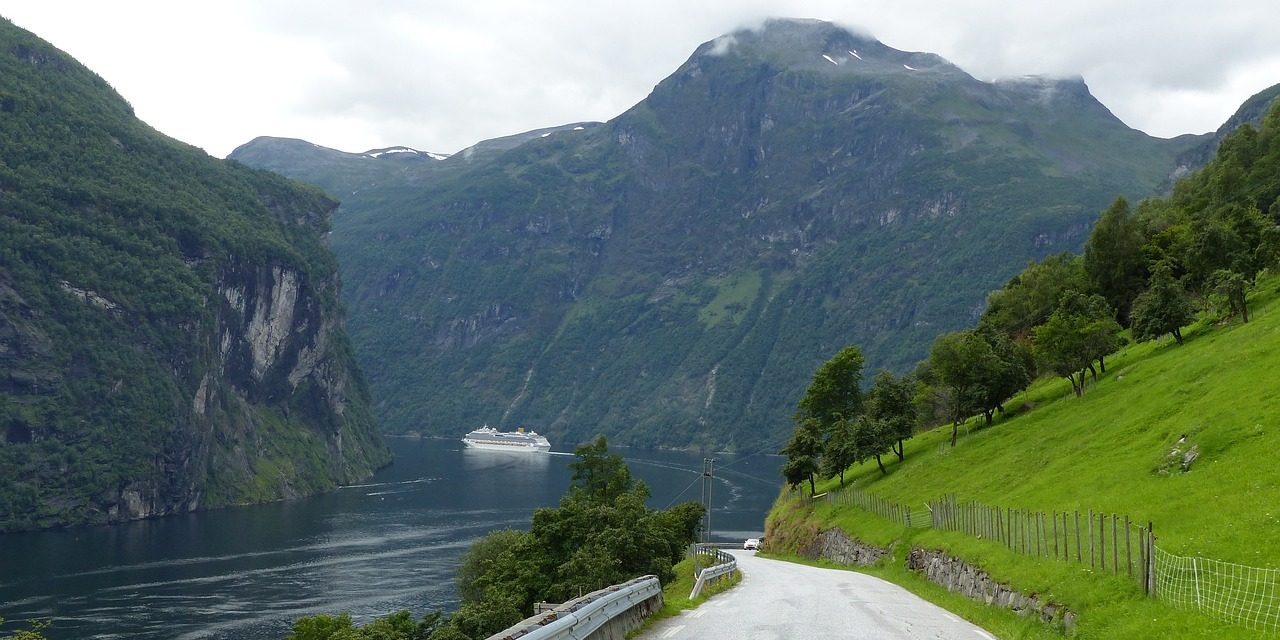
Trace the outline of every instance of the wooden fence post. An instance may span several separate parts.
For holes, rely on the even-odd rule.
[[[1153,530],[1153,524],[1150,520],[1148,524],[1149,547],[1150,551],[1148,555],[1150,564],[1149,575],[1151,582],[1150,589],[1150,593],[1153,598],[1158,598],[1158,579],[1155,558],[1155,551],[1156,537]]]
[[[1126,561],[1127,575],[1132,578],[1133,575],[1133,568],[1131,554],[1131,530],[1130,519],[1128,515],[1125,515],[1124,520],[1124,525],[1126,532]]]
[[[1059,549],[1058,528],[1058,519],[1056,510],[1052,512],[1053,524],[1053,556],[1055,560],[1060,559]]]
[[[1105,531],[1105,514],[1099,512],[1099,533],[1099,566],[1102,571],[1105,571],[1106,567],[1105,562],[1106,558]]]
[[[1147,553],[1146,548],[1146,533],[1145,528],[1139,526],[1139,556],[1140,562],[1139,573],[1144,595],[1149,595],[1149,587],[1147,577],[1147,573],[1148,567],[1146,557]]]
[[[1118,550],[1118,520],[1117,515],[1113,513],[1112,516],[1112,539],[1113,573],[1118,575],[1118,561],[1119,557]]]
[[[1082,548],[1080,533],[1080,523],[1079,512],[1078,510],[1074,512],[1075,516],[1075,537],[1077,556],[1077,562],[1082,563],[1082,557],[1081,546]]]
[[[1036,557],[1039,558],[1039,512],[1035,512],[1037,513],[1032,513],[1032,520],[1036,526]]]
[[[1089,544],[1090,552],[1090,566],[1095,568],[1095,547],[1093,523],[1093,512],[1090,508],[1088,515]]]

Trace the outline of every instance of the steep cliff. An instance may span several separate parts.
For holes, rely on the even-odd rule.
[[[103,80],[36,37],[0,19],[0,530],[116,521],[302,495],[365,477],[390,458],[372,422],[368,392],[347,343],[338,298],[337,268],[323,241],[337,203],[320,192],[263,172],[213,158],[147,128]]]

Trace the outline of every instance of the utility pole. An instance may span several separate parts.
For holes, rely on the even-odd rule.
[[[705,526],[703,534],[703,543],[710,543],[711,531],[712,491],[714,472],[714,462],[717,460],[713,458],[703,458],[702,489],[702,503],[704,507],[705,515]]]

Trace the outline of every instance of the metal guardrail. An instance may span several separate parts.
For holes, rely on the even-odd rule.
[[[611,620],[641,603],[661,593],[661,586],[656,576],[649,575],[634,579],[628,582],[591,593],[561,605],[554,610],[525,620],[517,625],[492,636],[487,640],[553,640],[585,638]]]
[[[712,581],[731,573],[737,569],[736,558],[720,549],[706,545],[694,545],[694,553],[715,554],[716,564],[703,568],[695,568],[697,580],[689,597],[693,599],[699,595],[707,582]]]

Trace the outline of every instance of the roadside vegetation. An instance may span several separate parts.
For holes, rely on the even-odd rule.
[[[1064,253],[1033,264],[990,297],[987,309],[975,328],[938,337],[929,358],[914,371],[917,434],[886,465],[875,459],[891,450],[885,441],[858,435],[868,404],[855,398],[862,372],[846,372],[844,414],[826,420],[801,401],[795,435],[787,449],[787,481],[805,494],[822,493],[847,485],[917,509],[945,495],[1031,511],[1100,511],[1152,522],[1162,550],[1258,567],[1280,567],[1280,467],[1273,461],[1279,448],[1280,380],[1271,369],[1280,354],[1280,272],[1280,107],[1273,106],[1258,130],[1247,125],[1225,138],[1214,162],[1178,183],[1169,197],[1143,201],[1133,208],[1119,199],[1099,219],[1081,257]],[[1225,638],[1257,636],[1196,613],[1180,611],[1144,596],[1136,580],[1103,575],[1087,567],[1014,555],[999,544],[954,532],[910,529],[854,508],[795,499],[779,502],[769,517],[770,549],[795,551],[822,528],[840,527],[867,543],[896,547],[879,570],[898,582],[907,580],[902,563],[910,545],[941,549],[980,567],[1019,590],[1061,602],[1080,616],[1072,637]],[[851,465],[839,464],[843,439],[872,443],[856,450]],[[810,394],[832,390],[829,365],[816,372]]]
[[[558,507],[537,509],[529,530],[496,530],[479,539],[463,556],[456,576],[462,605],[448,617],[436,611],[416,620],[405,610],[357,627],[348,615],[321,615],[298,619],[288,640],[474,640],[486,638],[530,616],[534,602],[564,602],[587,593],[644,575],[656,575],[668,589],[692,569],[677,572],[672,566],[684,559],[688,546],[694,541],[705,511],[699,503],[684,502],[662,512],[644,506],[650,492],[644,483],[633,478],[621,456],[609,453],[604,436],[576,449],[571,486]]]
[[[683,611],[696,608],[710,598],[727,590],[740,583],[742,579],[741,573],[736,571],[704,586],[700,594],[695,598],[689,598],[695,583],[693,558],[687,558],[674,565],[675,579],[663,585],[663,607],[646,619],[643,625],[627,634],[628,639],[644,633],[650,626],[658,621],[678,615]],[[704,554],[702,566],[707,566],[714,561],[714,555]]]

